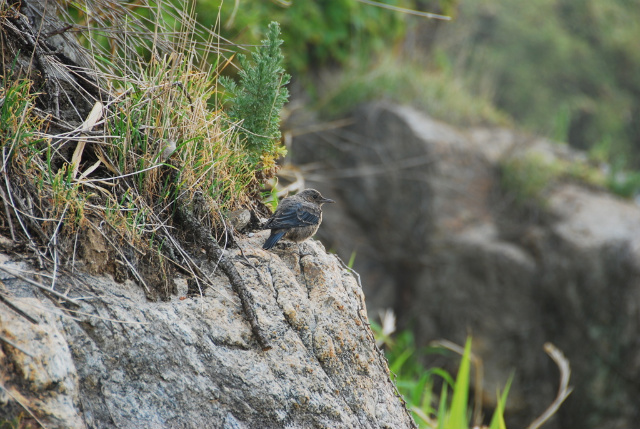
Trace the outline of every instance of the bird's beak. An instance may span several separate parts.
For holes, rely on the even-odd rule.
[[[326,198],[322,198],[324,199],[320,200],[321,203],[335,203],[335,201],[331,199]]]

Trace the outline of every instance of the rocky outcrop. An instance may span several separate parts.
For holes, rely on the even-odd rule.
[[[295,137],[291,150],[294,162],[306,170],[310,184],[339,202],[325,217],[320,235],[325,243],[346,258],[356,251],[355,268],[362,273],[369,310],[394,307],[401,325],[412,328],[420,344],[443,338],[463,343],[467,333],[473,336],[475,353],[484,360],[486,404],[491,407],[496,385],[503,386],[512,370],[516,372],[506,415],[512,427],[524,427],[549,404],[557,389],[557,371],[542,351],[544,342],[550,341],[564,351],[571,363],[574,392],[546,428],[631,428],[638,420],[640,346],[638,342],[640,278],[640,206],[574,180],[559,180],[544,189],[541,200],[518,203],[502,184],[503,161],[533,154],[557,162],[584,162],[584,155],[548,141],[500,129],[456,129],[409,108],[386,104],[373,104],[358,110],[348,127]]]
[[[187,280],[177,279],[178,295],[165,302],[150,302],[141,287],[129,281],[121,285],[106,277],[77,273],[72,276],[60,274],[55,289],[74,298],[72,302],[60,303],[6,271],[0,272],[6,298],[34,319],[28,319],[0,303],[0,418],[9,419],[22,413],[25,422],[35,417],[48,428],[398,428],[414,427],[391,382],[386,364],[374,344],[359,283],[334,255],[327,254],[319,242],[309,241],[299,246],[279,247],[274,253],[261,250],[267,232],[239,241],[245,256],[237,248],[226,251],[248,284],[258,306],[256,311],[260,324],[269,335],[273,349],[263,352],[257,342],[227,279],[216,270],[215,261],[202,264],[211,284],[202,293],[187,297]],[[5,270],[30,277],[34,268],[14,256],[0,253],[0,263]],[[45,273],[38,273],[39,281],[50,283]]]

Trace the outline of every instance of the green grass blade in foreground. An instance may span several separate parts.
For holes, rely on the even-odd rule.
[[[352,269],[355,261],[356,256],[356,252],[354,249],[351,254],[347,266]]]
[[[499,398],[497,404],[496,409],[493,414],[489,429],[506,429],[506,425],[504,419],[504,412],[507,398],[513,379],[513,372],[507,382],[502,394],[498,394]]]
[[[399,374],[401,371],[402,367],[406,361],[410,358],[410,356],[414,353],[415,349],[411,348],[408,348],[402,352],[398,357],[394,359],[390,366],[390,370],[394,373]]]
[[[432,379],[431,374],[426,372],[421,375],[419,379],[410,389],[409,394],[410,402],[417,405],[421,404],[424,393],[428,393],[431,389],[425,389]]]
[[[446,407],[447,399],[447,386],[443,384],[441,393],[440,398],[437,417],[438,421],[437,429],[445,429],[448,427],[447,423],[448,419],[447,406]]]
[[[468,427],[467,412],[468,395],[469,391],[471,343],[471,338],[467,338],[464,352],[456,379],[450,410],[449,418],[444,429],[462,429]]]

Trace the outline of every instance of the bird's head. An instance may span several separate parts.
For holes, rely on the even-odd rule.
[[[321,205],[325,203],[335,203],[335,201],[327,198],[324,198],[317,190],[313,189],[306,189],[295,196],[300,197],[306,201],[314,203]]]

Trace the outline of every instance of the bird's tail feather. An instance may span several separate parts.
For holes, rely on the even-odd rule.
[[[273,232],[265,242],[263,246],[263,249],[267,250],[272,248],[284,235],[285,231],[275,233],[275,235]]]

